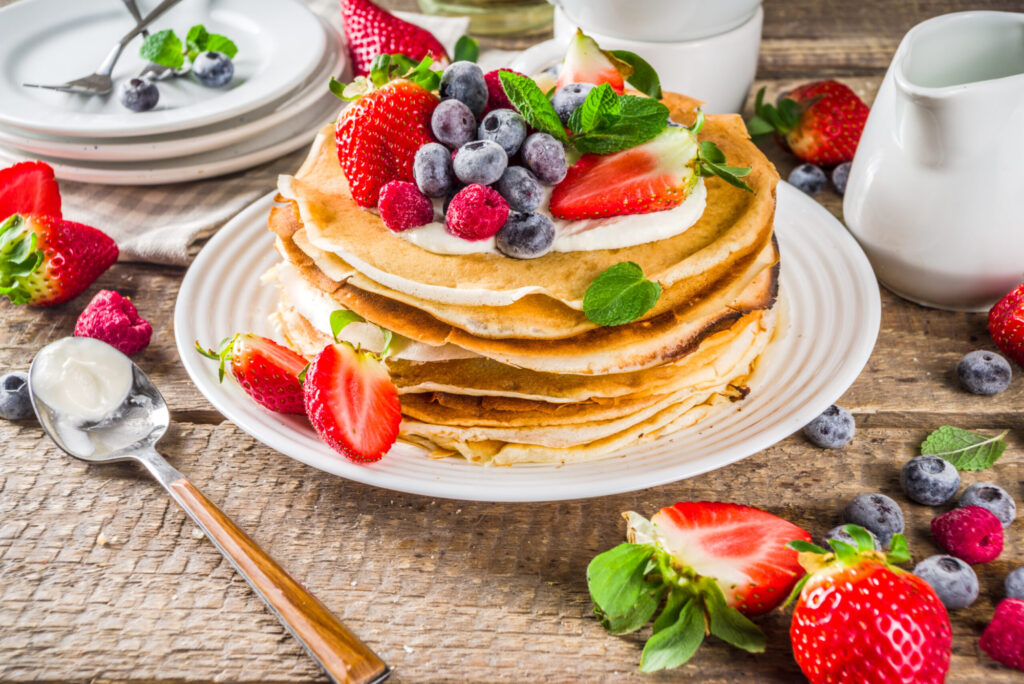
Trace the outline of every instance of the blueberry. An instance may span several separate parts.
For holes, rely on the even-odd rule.
[[[438,104],[431,117],[431,126],[434,136],[442,143],[452,149],[456,149],[475,139],[477,130],[476,120],[473,114],[465,104],[458,100],[445,100]]]
[[[513,211],[528,212],[538,209],[544,198],[543,186],[531,172],[522,166],[508,166],[495,186],[498,191],[505,199]]]
[[[983,350],[977,350],[968,353],[958,362],[956,370],[958,378],[965,389],[972,393],[980,395],[993,395],[1006,390],[1010,383],[1012,375],[1012,370],[1007,360],[997,353]]]
[[[509,158],[518,151],[526,136],[527,128],[524,118],[518,113],[511,109],[502,108],[490,111],[481,121],[478,130],[478,138],[482,140],[491,140],[499,144],[505,151]]]
[[[498,143],[488,140],[470,142],[460,147],[453,163],[454,171],[459,181],[467,185],[475,183],[482,185],[489,185],[498,181],[507,166],[507,155],[503,149]]]
[[[440,79],[439,92],[441,100],[456,99],[467,105],[475,117],[481,116],[488,100],[488,91],[482,70],[477,64],[466,61],[457,61],[448,66],[444,71]]]
[[[198,54],[192,64],[192,72],[203,85],[209,87],[222,87],[231,81],[234,73],[234,68],[232,60],[224,54],[216,51],[207,51]]]
[[[956,610],[969,606],[977,599],[979,592],[978,578],[972,568],[964,561],[949,555],[933,555],[919,562],[913,569],[913,573],[927,582],[934,590],[947,609]]]
[[[832,170],[831,175],[832,184],[839,195],[844,195],[846,188],[852,163],[848,161],[839,164]]]
[[[565,177],[568,168],[565,156],[565,150],[561,143],[550,135],[545,133],[535,133],[526,138],[521,148],[521,158],[541,182],[552,185],[559,183]]]
[[[789,182],[800,190],[809,195],[814,195],[820,192],[825,186],[827,178],[824,172],[820,167],[808,163],[804,163],[794,168],[788,178]]]
[[[0,418],[8,420],[21,420],[34,415],[29,395],[27,374],[23,372],[13,372],[0,377]]]
[[[826,533],[823,538],[823,545],[826,549],[830,548],[827,541],[833,539],[844,542],[850,545],[854,548],[857,548],[857,543],[849,533],[845,529],[845,524],[833,528]],[[871,531],[866,530],[873,540],[875,549],[880,550],[880,545],[877,537]]]
[[[551,102],[562,123],[567,124],[571,115],[585,100],[590,91],[597,86],[589,83],[570,83],[557,90],[552,97]]]
[[[833,404],[817,417],[804,427],[803,431],[808,440],[817,446],[831,449],[843,447],[852,441],[855,431],[855,424],[852,416],[847,410]]]
[[[450,190],[454,179],[450,151],[443,145],[439,143],[427,143],[418,149],[414,158],[413,173],[416,184],[420,191],[428,197],[443,197]]]
[[[1010,494],[1000,487],[992,483],[982,482],[973,484],[966,489],[959,500],[958,507],[977,506],[987,509],[999,519],[1004,528],[1009,526],[1014,520],[1016,516],[1016,503]]]
[[[508,219],[496,235],[496,246],[498,250],[507,256],[522,259],[527,259],[539,257],[549,252],[554,242],[555,232],[554,225],[548,216],[537,213],[513,211],[509,213]]]
[[[844,518],[847,523],[857,524],[873,533],[884,546],[888,546],[891,539],[894,534],[903,532],[905,525],[902,511],[894,500],[884,495],[876,493],[859,495],[849,502],[844,510]]]
[[[916,457],[907,462],[901,472],[900,480],[902,488],[907,497],[918,503],[931,506],[937,506],[945,503],[955,497],[960,485],[960,476],[956,469],[950,462],[936,456],[926,455]]]
[[[1024,600],[1024,566],[1020,566],[1008,574],[1004,581],[1005,592],[1007,598],[1014,598]]]
[[[132,111],[141,112],[153,109],[159,101],[159,91],[156,85],[144,79],[134,78],[121,83],[119,87],[119,98],[122,105]]]

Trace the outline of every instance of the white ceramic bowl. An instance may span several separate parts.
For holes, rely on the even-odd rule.
[[[594,32],[625,39],[656,42],[676,42],[700,39],[731,31],[749,21],[760,6],[760,0],[549,0],[556,8],[560,8],[575,26],[580,26],[587,32]]]

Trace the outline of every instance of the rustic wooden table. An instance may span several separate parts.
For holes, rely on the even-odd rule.
[[[104,275],[85,296],[52,311],[31,310],[0,303],[0,369],[24,369],[41,345],[72,332],[77,314],[97,288],[114,288],[131,297],[154,325],[154,343],[137,359],[166,395],[175,425],[160,446],[173,462],[393,666],[395,681],[798,681],[787,637],[789,613],[777,612],[760,621],[769,639],[765,655],[746,655],[711,640],[686,667],[654,677],[636,673],[641,636],[609,637],[592,616],[583,572],[590,558],[622,540],[621,510],[650,512],[684,498],[735,501],[766,508],[819,534],[837,523],[844,503],[858,493],[877,490],[899,497],[898,473],[928,431],[943,424],[993,431],[1011,428],[1008,453],[990,472],[964,474],[965,483],[992,479],[1020,498],[1024,479],[1024,378],[996,398],[974,397],[958,389],[952,369],[962,353],[992,347],[983,315],[939,312],[909,304],[883,291],[882,327],[874,354],[859,379],[840,401],[857,416],[856,440],[842,451],[818,451],[797,434],[737,464],[677,484],[601,499],[524,506],[440,500],[385,491],[338,479],[297,463],[261,445],[221,417],[194,388],[182,369],[173,343],[172,312],[183,270],[121,263]],[[61,455],[33,422],[0,423],[0,679],[295,681],[321,678],[319,671],[221,556],[156,485],[131,466],[87,466]],[[772,93],[815,77],[840,76],[870,100],[901,35],[919,20],[968,5],[951,0],[912,3],[767,0],[759,83]],[[981,655],[977,639],[1002,594],[1002,577],[1024,559],[1019,522],[1009,528],[1006,549],[998,561],[977,568],[983,590],[973,607],[953,614],[954,648],[950,682],[1021,682],[1022,675]],[[911,547],[917,560],[937,551],[928,533],[931,508],[905,503]],[[770,144],[765,146],[785,178],[794,163]],[[841,198],[826,190],[817,199],[841,217]],[[1020,0],[975,4],[1021,10]]]

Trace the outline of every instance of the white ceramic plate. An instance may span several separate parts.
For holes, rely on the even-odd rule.
[[[665,484],[725,466],[767,447],[798,430],[840,397],[862,370],[872,351],[880,323],[880,296],[874,274],[864,254],[843,226],[815,201],[786,183],[779,183],[775,226],[782,254],[781,286],[789,308],[789,330],[776,341],[766,372],[747,398],[694,427],[597,461],[554,466],[479,467],[458,459],[430,460],[420,448],[399,442],[381,461],[367,466],[350,463],[321,442],[303,418],[265,412],[231,381],[218,384],[216,365],[198,355],[192,346],[197,339],[208,346],[237,331],[273,335],[267,316],[276,308],[277,288],[260,285],[259,276],[279,259],[265,222],[273,197],[265,197],[223,227],[205,247],[186,274],[177,300],[174,323],[177,346],[185,368],[197,387],[228,419],[268,446],[316,468],[356,481],[395,490],[437,497],[487,501],[549,501],[608,495]]]
[[[234,61],[235,75],[229,86],[221,89],[204,88],[192,76],[160,82],[160,101],[155,109],[140,113],[129,111],[120,105],[115,85],[143,70],[145,62],[138,54],[141,36],[129,43],[114,70],[115,92],[105,96],[85,96],[24,87],[23,82],[54,84],[84,76],[97,67],[113,44],[133,27],[133,20],[121,3],[74,0],[22,0],[0,10],[0,26],[6,29],[0,42],[0,124],[60,136],[109,138],[153,135],[205,126],[248,112],[280,98],[311,76],[327,49],[327,37],[315,15],[297,0],[207,0],[183,2],[153,23],[151,31],[172,28],[182,39],[192,24],[203,23],[210,32],[226,34],[240,49]],[[151,2],[143,2],[142,13],[151,9]]]
[[[329,47],[312,78],[295,92],[268,106],[214,125],[191,130],[138,138],[108,139],[100,138],[85,140],[66,137],[53,137],[13,128],[0,127],[0,143],[21,152],[68,160],[128,162],[161,160],[193,155],[224,147],[260,134],[303,114],[326,99],[328,77],[333,75],[341,79],[347,63],[347,51],[338,32],[323,21],[329,37]]]

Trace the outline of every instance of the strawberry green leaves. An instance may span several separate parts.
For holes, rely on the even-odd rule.
[[[611,54],[632,67],[633,73],[626,79],[628,83],[647,96],[656,100],[661,100],[662,92],[658,75],[652,66],[637,54],[624,50],[611,50]]]
[[[583,301],[583,311],[588,320],[601,326],[617,326],[634,321],[652,308],[659,298],[662,290],[660,284],[646,279],[640,266],[633,262],[621,262],[610,267],[595,278],[585,293]]]
[[[725,164],[726,160],[725,154],[712,141],[700,141],[696,170],[701,177],[708,177],[715,176],[736,187],[753,193],[753,189],[745,182],[739,179],[748,176],[751,172],[751,168],[729,166]],[[695,138],[703,126],[706,119],[702,110],[698,110],[697,119],[689,129]]]
[[[33,298],[24,285],[24,281],[39,269],[44,259],[44,251],[38,248],[38,235],[26,225],[22,215],[14,214],[6,219],[0,226],[0,294],[5,295],[16,305],[28,303]]]
[[[800,120],[803,109],[799,103],[789,98],[782,98],[778,103],[777,108],[763,102],[765,90],[763,86],[756,95],[754,108],[755,114],[747,123],[747,130],[752,138],[756,138],[777,132],[783,134],[795,128]]]
[[[465,61],[476,62],[479,57],[479,42],[467,35],[463,35],[457,41],[454,47],[454,52],[453,61]]]
[[[210,34],[203,25],[199,24],[191,27],[188,31],[184,45],[179,37],[170,28],[152,34],[147,37],[140,48],[140,56],[148,61],[177,70],[183,66],[186,57],[192,62],[201,52],[210,51],[220,52],[232,60],[239,51],[235,43],[222,34]]]
[[[367,321],[357,313],[344,309],[340,309],[332,312],[329,318],[329,323],[334,341],[339,343],[339,337],[342,331],[351,323],[362,323]],[[394,337],[394,333],[388,329],[378,326],[383,339],[383,345],[378,358],[383,358],[387,356],[390,350]]]
[[[429,91],[437,90],[440,82],[440,74],[430,67],[435,61],[429,54],[418,62],[400,53],[390,54],[383,53],[376,56],[372,62],[368,76],[357,76],[351,83],[345,84],[331,76],[328,85],[329,91],[340,99],[348,101],[355,100],[379,88],[393,80],[402,79],[415,83]]]
[[[990,437],[951,426],[945,425],[930,433],[921,445],[921,454],[938,456],[950,462],[957,470],[978,471],[989,468],[1001,457],[1007,446],[1003,438],[1007,435],[1008,431],[1004,431],[998,435]]]

